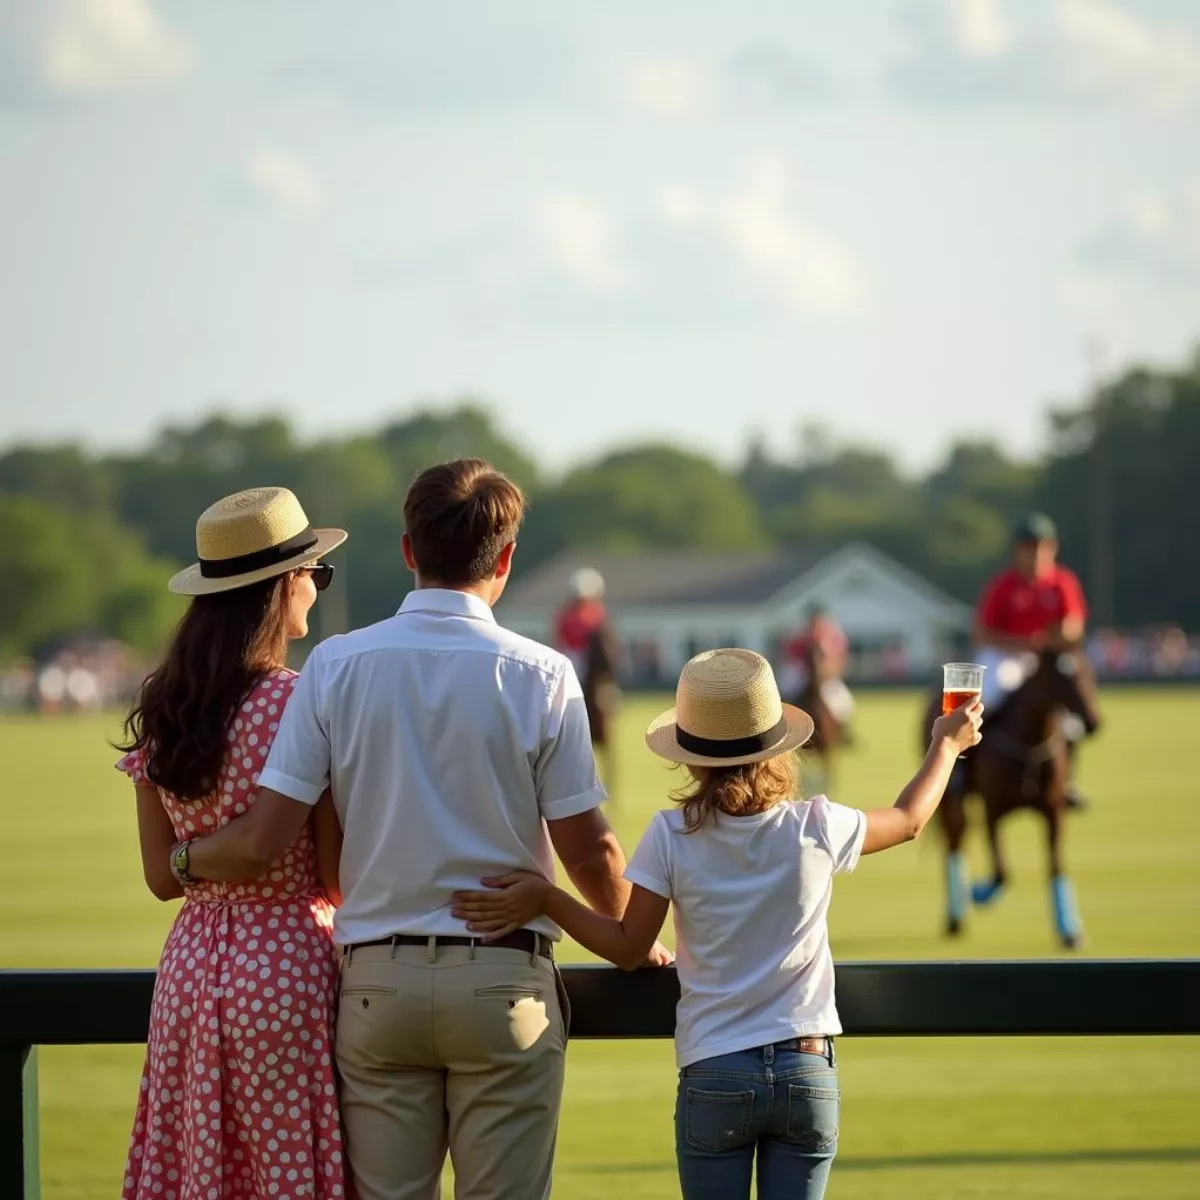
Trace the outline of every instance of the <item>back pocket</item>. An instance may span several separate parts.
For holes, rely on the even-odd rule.
[[[339,1003],[342,1007],[355,1006],[365,1010],[369,1010],[373,1002],[378,1003],[389,998],[394,998],[397,994],[396,988],[370,984],[344,985],[341,990]]]
[[[541,1001],[542,993],[540,988],[534,985],[514,985],[502,984],[487,986],[475,989],[474,995],[478,999],[496,999],[505,1000],[510,1008],[515,1008],[518,1003],[523,1000]]]
[[[747,1141],[752,1121],[754,1094],[753,1090],[733,1092],[701,1090],[689,1087],[686,1091],[685,1134],[687,1142],[695,1148],[712,1153],[721,1153]]]
[[[840,1107],[840,1090],[806,1085],[788,1085],[788,1110],[787,1139],[811,1151],[825,1150],[837,1141]]]

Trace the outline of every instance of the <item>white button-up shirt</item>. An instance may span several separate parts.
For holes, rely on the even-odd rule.
[[[470,593],[424,588],[409,594],[396,616],[364,629],[325,641],[311,653],[288,703],[259,784],[310,805],[330,786],[345,834],[339,874],[344,898],[335,920],[335,937],[345,945],[401,934],[462,936],[465,925],[449,913],[454,890],[479,887],[480,877],[522,868],[555,876],[546,822],[579,814],[603,803],[581,690],[575,671],[562,654],[498,626],[488,605]],[[543,917],[530,925],[556,939],[562,931]]]

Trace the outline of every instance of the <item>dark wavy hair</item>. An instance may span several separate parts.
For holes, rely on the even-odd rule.
[[[240,704],[263,677],[285,664],[287,643],[287,604],[290,574],[221,593],[194,597],[177,628],[161,665],[145,680],[125,722],[125,744],[117,746],[124,751],[142,750],[147,775],[153,783],[185,801],[207,798],[216,787],[228,743],[226,734]]]

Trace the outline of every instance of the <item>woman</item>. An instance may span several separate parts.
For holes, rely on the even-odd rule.
[[[483,882],[500,891],[457,893],[454,911],[473,931],[493,937],[545,913],[586,948],[629,970],[643,963],[673,904],[680,990],[675,1037],[679,1081],[675,1117],[676,1153],[683,1200],[748,1199],[756,1165],[759,1200],[821,1200],[836,1150],[840,1099],[832,1037],[841,1031],[834,998],[834,974],[826,924],[834,873],[853,870],[860,857],[915,839],[936,809],[959,753],[979,741],[982,706],[978,701],[936,721],[928,756],[891,807],[862,811],[820,797],[799,801],[795,751],[813,734],[813,720],[798,708],[782,704],[769,663],[751,650],[725,649],[700,654],[685,666],[677,690],[677,705],[650,724],[646,739],[653,753],[687,768],[691,782],[676,794],[677,806],[656,814],[627,867],[632,894],[622,920],[595,913],[539,875],[520,872]]]
[[[117,765],[134,781],[145,882],[158,899],[186,898],[163,950],[153,1001],[144,1073],[124,1182],[123,1200],[256,1200],[269,1196],[329,1200],[346,1195],[331,1050],[337,967],[331,932],[332,903],[336,903],[340,830],[328,795],[291,848],[258,879],[221,884],[192,880],[187,873],[189,839],[211,832],[247,810],[296,676],[285,668],[288,643],[307,634],[309,610],[333,574],[321,558],[347,538],[343,530],[312,529],[295,495],[283,488],[260,488],[225,497],[202,514],[197,524],[198,562],[170,580],[171,591],[193,597],[159,668],[145,682],[126,723],[127,752]]]

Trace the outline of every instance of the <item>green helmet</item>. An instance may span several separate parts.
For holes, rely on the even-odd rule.
[[[1013,536],[1016,543],[1033,543],[1047,541],[1057,541],[1057,528],[1052,519],[1043,513],[1035,512],[1027,515],[1016,525]]]

